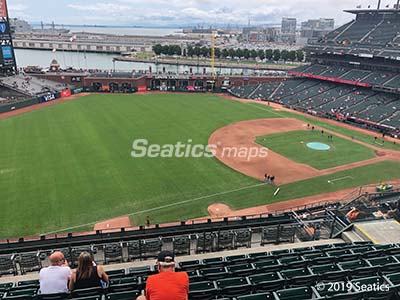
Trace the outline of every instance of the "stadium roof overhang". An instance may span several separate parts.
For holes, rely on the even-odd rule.
[[[400,14],[400,10],[394,9],[357,9],[353,10],[345,10],[344,12],[355,14],[357,15],[362,14],[373,14],[377,15],[392,14]]]

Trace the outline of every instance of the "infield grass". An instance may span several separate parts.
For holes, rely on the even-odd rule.
[[[328,184],[325,179],[314,179],[285,186],[276,198],[272,197],[274,189],[229,168],[214,158],[147,158],[135,159],[130,156],[133,140],[145,138],[151,143],[163,144],[173,144],[179,141],[206,144],[211,133],[219,128],[238,121],[262,118],[281,117],[273,111],[263,110],[256,106],[227,100],[211,95],[182,94],[106,95],[91,95],[6,119],[0,121],[0,237],[7,238],[58,231],[73,231],[88,229],[94,222],[130,214],[134,224],[142,223],[147,214],[153,222],[174,221],[207,215],[207,206],[215,201],[227,203],[235,209],[290,199],[295,197],[315,194],[378,181],[400,178],[400,164],[391,162],[386,162],[356,170],[348,170],[354,179]]]
[[[306,164],[315,168],[321,170],[360,161],[370,159],[375,157],[374,151],[370,148],[364,146],[342,138],[333,135],[333,140],[328,140],[328,135],[325,131],[324,135],[318,130],[301,130],[274,134],[257,137],[256,142],[261,145],[271,150],[296,162]],[[306,144],[311,142],[319,142],[327,145],[331,148],[326,151],[319,151],[311,149]]]

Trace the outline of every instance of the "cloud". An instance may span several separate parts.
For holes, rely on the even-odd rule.
[[[371,4],[370,0],[282,0],[148,0],[115,0],[111,1],[101,0],[9,0],[10,15],[18,16],[25,12],[35,17],[27,20],[55,20],[56,22],[80,24],[86,22],[101,24],[118,24],[141,25],[173,25],[200,24],[204,25],[221,24],[247,24],[249,20],[254,24],[279,24],[282,17],[297,17],[299,22],[312,18],[327,17],[335,18],[337,24],[339,25],[353,18],[353,15],[343,13],[343,9],[351,9],[361,4],[364,8]],[[393,5],[393,0],[382,0],[382,8],[388,4]]]

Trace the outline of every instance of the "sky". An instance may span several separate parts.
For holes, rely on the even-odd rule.
[[[9,17],[16,17],[32,22],[44,21],[49,23],[54,20],[58,24],[83,24],[155,26],[206,25],[221,24],[225,25],[248,24],[249,19],[251,24],[280,24],[282,17],[295,17],[302,21],[312,18],[334,18],[338,26],[352,19],[352,15],[344,13],[344,9],[353,9],[360,4],[364,9],[369,5],[376,8],[377,0],[249,0],[164,0],[113,0],[109,1],[103,0],[8,0]],[[382,6],[390,5],[392,7],[396,0],[382,0]]]

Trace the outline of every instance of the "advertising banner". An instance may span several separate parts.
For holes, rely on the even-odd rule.
[[[0,35],[9,35],[10,33],[8,23],[4,22],[0,22]]]
[[[65,91],[61,91],[61,98],[62,98],[66,97],[71,96],[71,91],[69,90],[63,90]]]
[[[7,11],[6,4],[6,0],[0,0],[0,17],[3,18],[7,18]]]
[[[49,94],[44,95],[41,97],[40,98],[41,101],[39,102],[45,102],[52,101],[56,99],[56,95],[52,93],[47,93]]]

